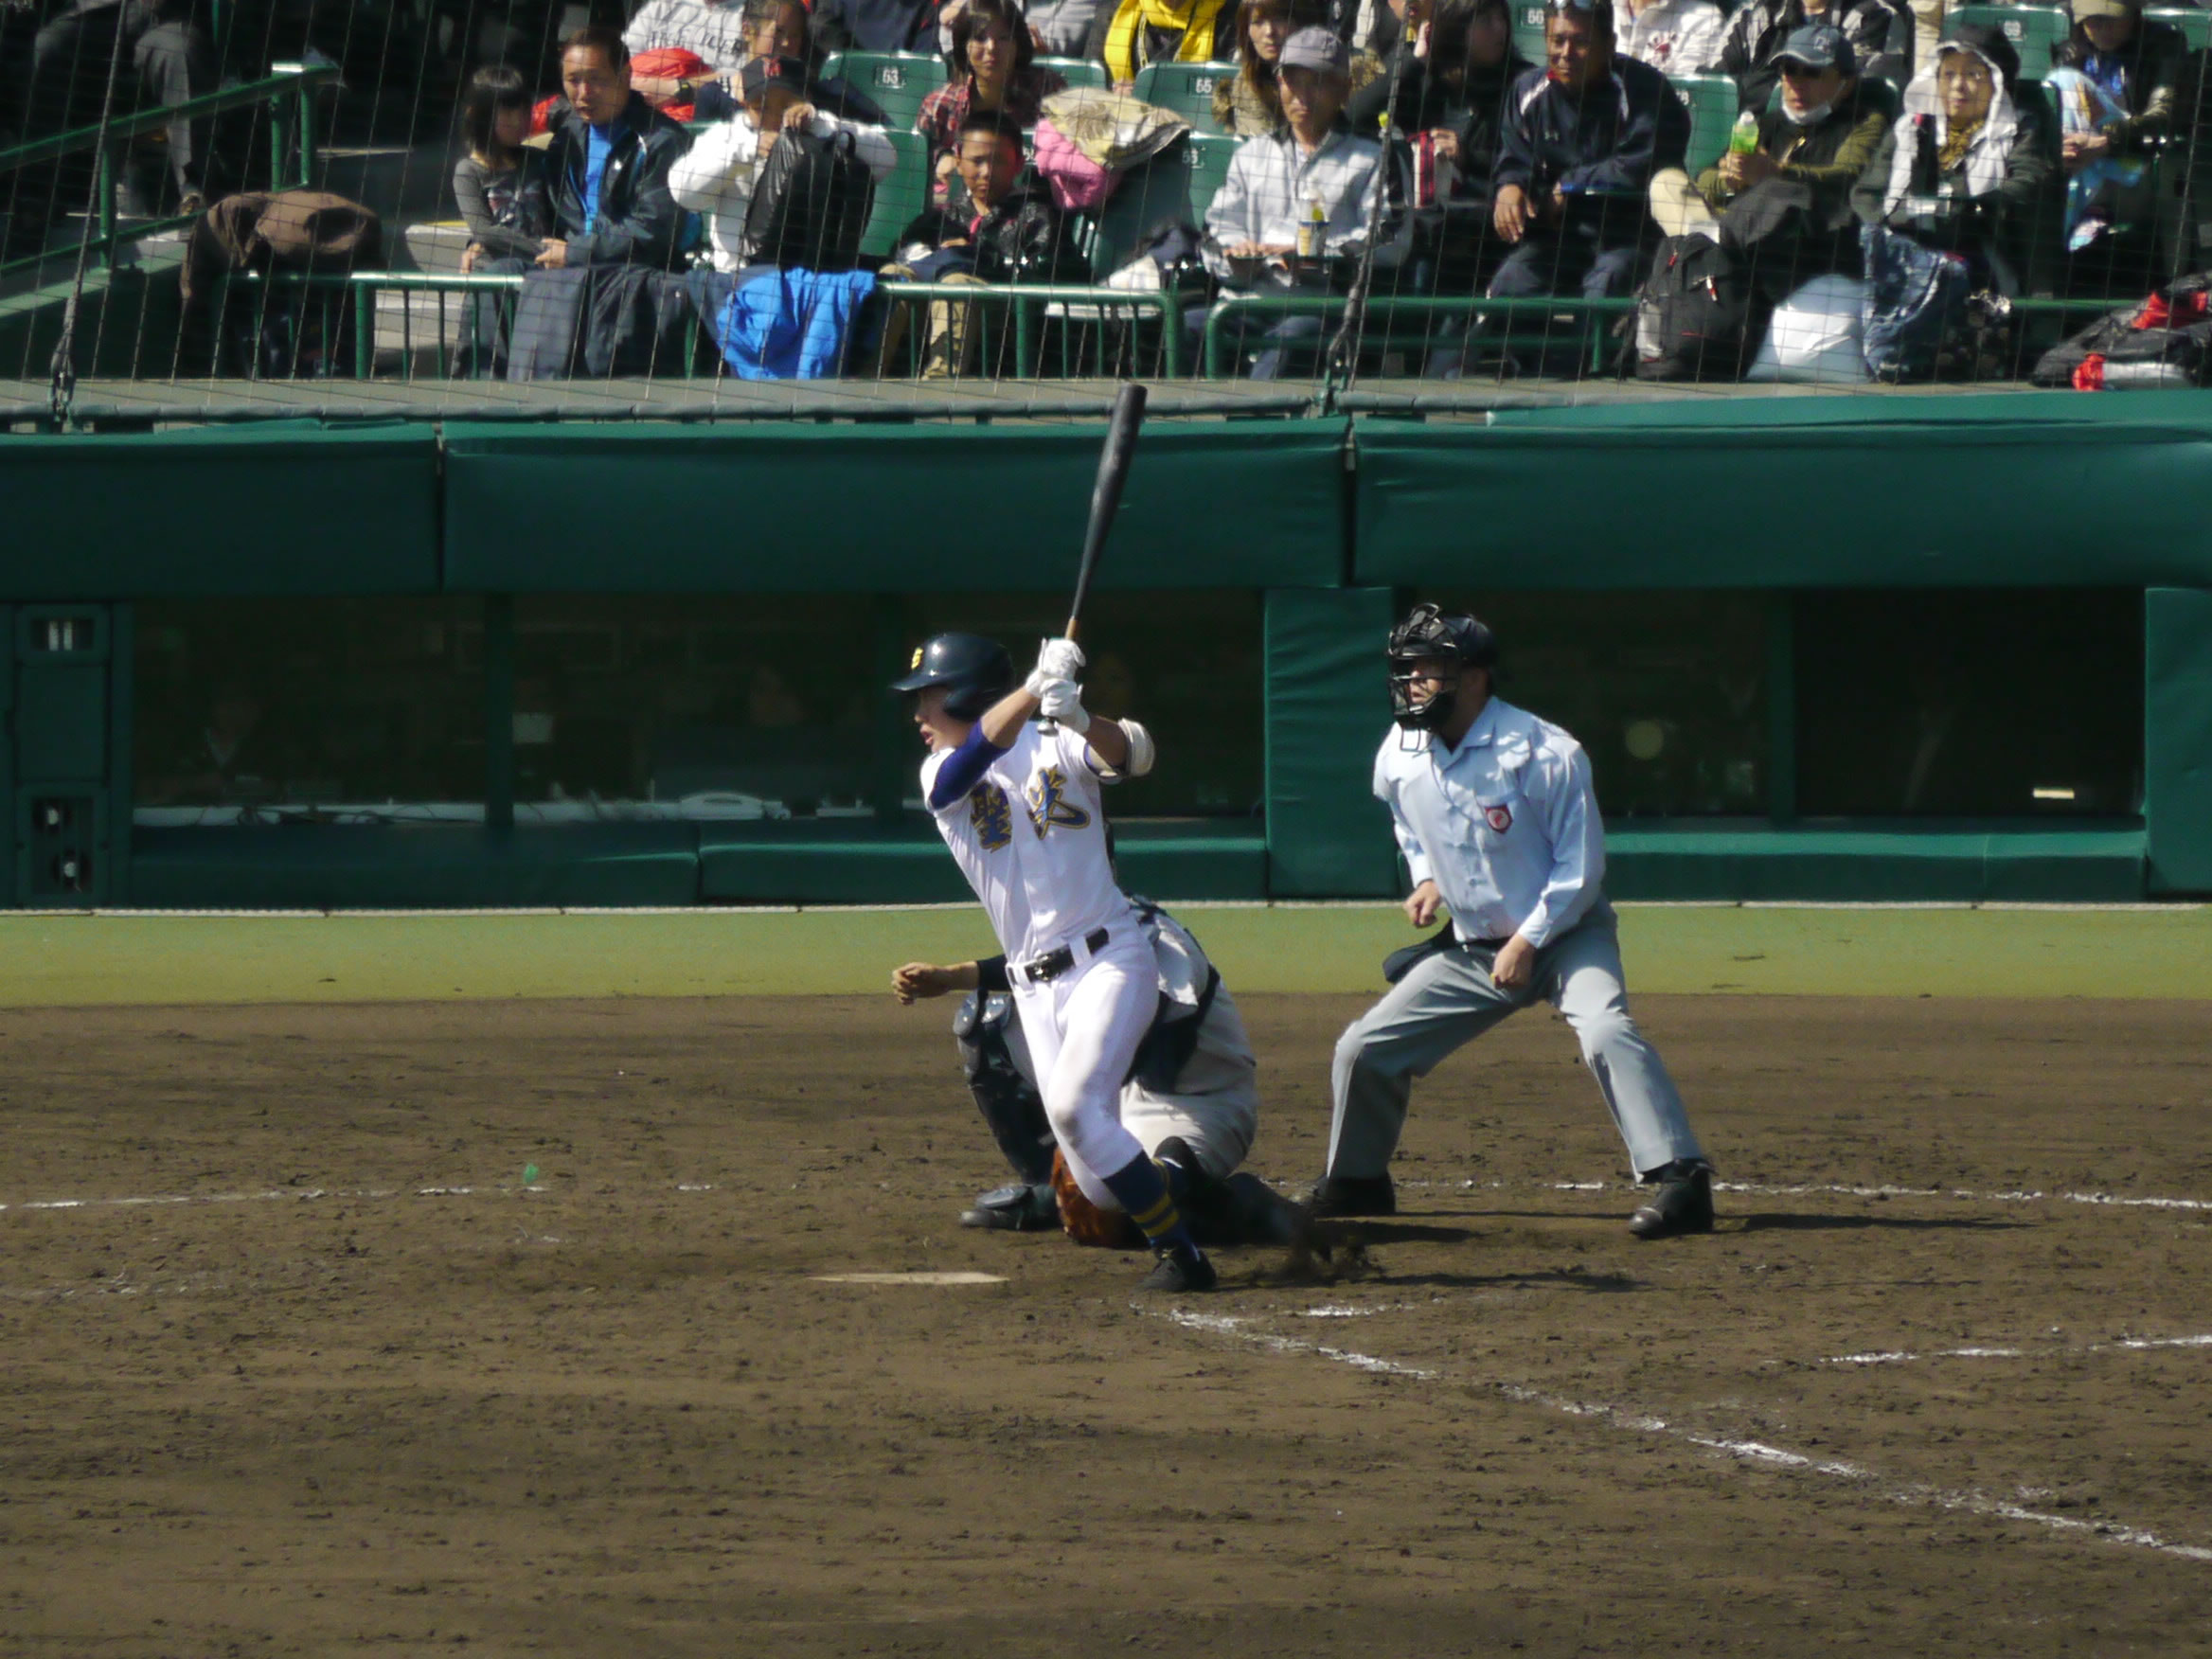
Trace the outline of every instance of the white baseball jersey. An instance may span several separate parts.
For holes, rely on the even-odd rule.
[[[1026,722],[1008,750],[993,759],[972,791],[934,812],[939,831],[988,914],[1004,952],[1013,964],[1023,964],[1105,925],[1135,930],[1134,912],[1114,880],[1106,847],[1101,792],[1103,767],[1082,737],[1061,726],[1051,733]],[[924,801],[953,751],[936,751],[924,760],[920,775]]]

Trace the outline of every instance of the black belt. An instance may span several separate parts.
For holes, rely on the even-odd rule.
[[[1076,957],[1073,946],[1063,946],[1056,950],[1043,954],[1019,967],[1026,983],[1049,982],[1075,967]],[[1081,942],[1088,953],[1094,955],[1106,945],[1110,937],[1108,929],[1102,926],[1092,931]]]
[[[1458,941],[1463,948],[1482,948],[1494,952],[1503,948],[1510,940],[1511,935],[1501,937],[1465,939]]]

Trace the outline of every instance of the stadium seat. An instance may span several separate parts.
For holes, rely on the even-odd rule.
[[[1191,139],[1172,146],[1147,164],[1132,169],[1098,212],[1090,241],[1093,280],[1100,281],[1128,261],[1146,234],[1166,221],[1194,219],[1193,206],[1203,215],[1203,205],[1192,200],[1192,182],[1196,171]]]
[[[1199,133],[1217,134],[1221,131],[1213,116],[1213,98],[1218,85],[1239,73],[1234,63],[1213,62],[1157,62],[1140,71],[1135,83],[1136,98],[1183,116]]]
[[[1524,0],[1517,0],[1512,9],[1512,40],[1514,47],[1533,63],[1542,64],[1545,60],[1545,28],[1547,10],[1543,4],[1528,4]]]
[[[1034,67],[1058,73],[1070,88],[1108,89],[1112,85],[1105,66],[1100,62],[1080,59],[1040,56],[1033,61]]]
[[[1724,152],[1740,105],[1739,84],[1730,77],[1721,75],[1671,76],[1668,79],[1690,114],[1691,134],[1686,152],[1686,169],[1693,176],[1718,160]]]
[[[847,52],[830,56],[821,67],[823,80],[843,79],[883,108],[886,126],[895,131],[910,131],[926,95],[943,85],[949,76],[943,60],[936,54],[904,52],[891,53]]]
[[[1998,29],[2014,46],[2020,58],[2019,75],[2025,80],[2040,80],[2050,71],[2053,50],[2066,40],[2071,28],[2069,13],[2059,6],[1974,4],[1955,8],[1946,15],[1945,29],[1968,24]]]
[[[882,258],[892,257],[900,231],[920,214],[927,203],[930,187],[928,142],[919,134],[893,129],[887,134],[900,158],[893,171],[878,184],[862,244],[863,254]]]
[[[1193,133],[1188,139],[1191,154],[1188,198],[1193,223],[1203,227],[1207,208],[1225,178],[1240,140],[1228,135]]]
[[[2192,8],[2181,9],[2148,9],[2143,14],[2146,20],[2161,23],[2181,30],[2192,51],[2202,51],[2212,46],[2212,13]]]

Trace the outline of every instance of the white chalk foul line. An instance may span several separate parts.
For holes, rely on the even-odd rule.
[[[2025,1190],[1990,1191],[1903,1186],[1892,1184],[1862,1185],[1828,1183],[1780,1184],[1714,1180],[1715,1192],[1774,1197],[1837,1196],[1874,1199],[1936,1199],[1993,1204],[2066,1203],[2119,1208],[2145,1208],[2212,1213],[2212,1200],[2158,1196],[2138,1197],[2093,1192]],[[1535,1186],[1544,1190],[1566,1192],[1633,1192],[1641,1189],[1626,1182],[1588,1181],[1480,1181],[1468,1178],[1457,1183],[1410,1180],[1398,1183],[1401,1188],[1454,1186],[1468,1190]]]
[[[440,1198],[476,1196],[501,1197],[527,1193],[547,1193],[554,1189],[541,1182],[525,1185],[435,1185],[422,1186],[338,1189],[315,1187],[291,1187],[255,1191],[35,1200],[0,1203],[0,1212],[47,1212],[118,1207],[220,1205],[277,1202],[302,1203],[323,1200],[360,1202],[412,1198]],[[680,1184],[673,1189],[680,1192],[712,1191],[710,1185]]]
[[[2008,1347],[1968,1347],[1921,1352],[1907,1350],[1887,1350],[1828,1356],[1818,1363],[1832,1365],[1892,1365],[1958,1358],[1972,1359],[2056,1358],[2064,1356],[2123,1350],[2145,1351],[2167,1349],[2212,1348],[2212,1333],[2161,1338],[2121,1338],[2106,1343],[2061,1345],[2044,1348],[2027,1348]]]
[[[1667,1436],[1727,1457],[1736,1462],[1852,1482],[1885,1500],[1979,1515],[2141,1548],[2192,1561],[2212,1562],[2212,1548],[2171,1542],[2149,1530],[2104,1520],[2084,1520],[2038,1510],[1984,1493],[1894,1480],[1866,1466],[1844,1459],[1819,1458],[1760,1441],[1709,1436],[1668,1421],[1653,1414],[1608,1404],[1580,1401],[1512,1382],[1471,1380],[1504,1399],[1637,1434]],[[1272,1352],[1314,1355],[1361,1369],[1420,1381],[1437,1380],[1442,1374],[1389,1360],[1247,1328],[1251,1322],[1247,1316],[1198,1314],[1171,1309],[1165,1317],[1185,1328],[1228,1337]]]

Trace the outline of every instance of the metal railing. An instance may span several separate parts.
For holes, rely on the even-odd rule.
[[[1401,342],[1392,325],[1403,318],[1424,324],[1417,345],[1434,344],[1432,325],[1439,319],[1497,319],[1574,317],[1586,331],[1592,369],[1603,370],[1608,321],[1634,311],[1634,297],[1546,296],[1525,298],[1450,296],[1377,295],[1365,302],[1369,325],[1365,350]],[[1315,316],[1329,321],[1340,317],[1347,302],[1344,295],[1313,294],[1222,294],[1207,311],[1203,333],[1202,372],[1206,379],[1227,378],[1236,372],[1230,355],[1242,342],[1230,339],[1230,329],[1246,317]],[[1507,334],[1494,337],[1504,344],[1528,338]],[[1325,348],[1326,341],[1314,340],[1315,348]]]
[[[270,76],[179,103],[139,111],[109,121],[30,140],[0,150],[0,177],[45,161],[88,151],[98,151],[92,211],[94,256],[111,261],[115,247],[189,223],[195,216],[169,216],[120,227],[116,204],[116,166],[125,146],[137,137],[188,122],[265,104],[269,106],[272,126],[270,166],[272,189],[304,187],[311,183],[315,160],[314,96],[318,88],[340,73],[335,64],[274,64]],[[76,248],[43,250],[0,263],[0,275],[38,266]]]
[[[1148,322],[1157,330],[1159,372],[1172,380],[1186,373],[1181,305],[1175,294],[1065,284],[995,286],[892,280],[880,283],[880,292],[895,303],[949,302],[998,313],[997,326],[1010,334],[1012,379],[1038,379],[1048,335],[1092,324],[1101,335],[1109,324]],[[449,300],[471,304],[477,296],[494,295],[499,329],[508,328],[526,277],[519,274],[358,272],[342,275],[232,275],[226,283],[267,294],[281,288],[321,294],[330,307],[352,295],[354,377],[374,379],[380,348],[380,294],[436,295],[437,307],[419,340],[415,307],[405,303],[399,309],[400,379],[414,380],[418,353],[431,351],[436,379],[452,379],[458,348],[466,342]],[[699,333],[706,322],[693,314],[692,347],[670,378],[690,380],[697,375]],[[1101,373],[1110,373],[1102,337],[1092,351]],[[922,330],[907,330],[919,368]],[[1071,367],[1070,349],[1062,339],[1061,369]]]

